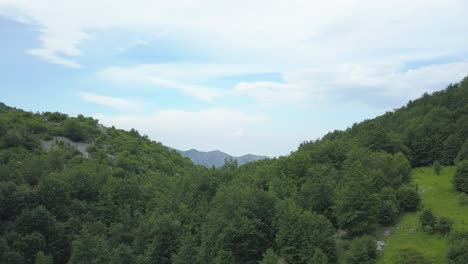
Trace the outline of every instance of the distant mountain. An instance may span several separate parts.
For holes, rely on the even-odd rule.
[[[210,167],[214,166],[216,167],[220,167],[224,164],[226,159],[230,159],[237,160],[238,164],[242,165],[246,163],[263,159],[268,159],[268,157],[249,154],[238,157],[231,156],[225,153],[218,150],[206,152],[195,150],[197,149],[191,149],[186,151],[175,150],[183,156],[187,157],[192,160],[195,164],[201,165],[206,167]]]

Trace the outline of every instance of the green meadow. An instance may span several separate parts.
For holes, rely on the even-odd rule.
[[[419,217],[421,210],[416,211],[418,212],[404,214],[395,226],[379,230],[377,236],[378,240],[383,240],[386,244],[383,250],[379,254],[377,263],[396,263],[395,260],[401,249],[410,248],[417,250],[428,258],[433,263],[447,263],[448,236],[433,234],[431,235],[426,233],[420,228]],[[455,167],[444,167],[439,176],[435,173],[432,167],[413,169],[413,184],[417,185],[421,195],[423,208],[430,208],[437,217],[444,216],[451,218],[454,222],[453,230],[468,230],[468,205],[460,205],[460,194],[453,189],[451,182],[455,171]],[[390,231],[390,235],[384,236],[384,230]]]

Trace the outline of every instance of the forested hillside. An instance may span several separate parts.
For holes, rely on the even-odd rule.
[[[377,254],[373,231],[393,224],[405,212],[420,210],[419,188],[412,184],[412,167],[439,164],[443,165],[464,164],[468,156],[468,77],[459,83],[430,95],[426,94],[402,108],[352,126],[348,130],[331,132],[321,139],[300,144],[299,148],[288,156],[249,163],[243,166],[230,162],[218,169],[208,169],[196,164],[134,130],[126,131],[101,126],[97,120],[80,116],[74,118],[58,113],[30,113],[4,106],[0,106],[0,263],[277,263],[375,263]],[[468,193],[468,181],[460,168],[459,189]],[[459,248],[456,263],[464,263],[468,249]],[[453,237],[465,242],[463,233]]]

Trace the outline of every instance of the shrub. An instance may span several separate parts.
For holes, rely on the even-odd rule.
[[[75,119],[69,119],[64,122],[64,136],[75,142],[81,142],[85,140],[87,135],[85,134],[87,134],[85,129],[81,123]]]
[[[430,209],[425,209],[421,214],[419,220],[420,218],[421,227],[422,225],[423,230],[429,233],[433,233],[435,231],[435,227],[437,223],[437,219],[434,215]]]
[[[464,232],[462,233],[458,233],[452,234],[449,241],[448,256],[448,263],[451,264],[464,264],[468,263],[468,232]]]
[[[453,182],[454,188],[458,191],[465,193],[468,193],[468,160],[460,161],[457,165],[455,176]]]
[[[349,251],[347,253],[346,259],[346,263],[351,264],[371,264],[375,263],[376,259],[376,243],[371,237],[367,236],[362,236],[352,240]]]
[[[442,234],[446,234],[450,232],[452,230],[453,222],[452,220],[446,217],[440,217],[435,227],[435,231],[440,233]]]
[[[404,184],[397,192],[397,198],[399,202],[400,208],[403,211],[413,211],[419,206],[420,202],[420,198],[418,192],[413,188],[409,186],[405,185]]]

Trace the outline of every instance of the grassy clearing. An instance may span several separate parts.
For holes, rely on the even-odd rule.
[[[394,227],[379,230],[377,234],[377,238],[386,242],[384,249],[379,255],[378,259],[378,263],[395,263],[395,258],[401,249],[406,248],[413,248],[423,254],[434,263],[447,263],[446,257],[447,253],[447,237],[440,235],[429,235],[421,230],[419,220],[419,212],[404,214]],[[434,171],[430,166],[425,168],[418,168],[413,170],[413,183],[417,184],[421,193],[422,205],[425,208],[431,208],[433,212],[436,216],[446,216],[450,218],[454,221],[454,230],[468,230],[468,206],[464,206],[460,205],[459,200],[460,194],[453,190],[451,181],[454,173],[454,167],[444,167],[439,176]],[[383,234],[384,230],[389,230],[391,235],[386,238]]]

